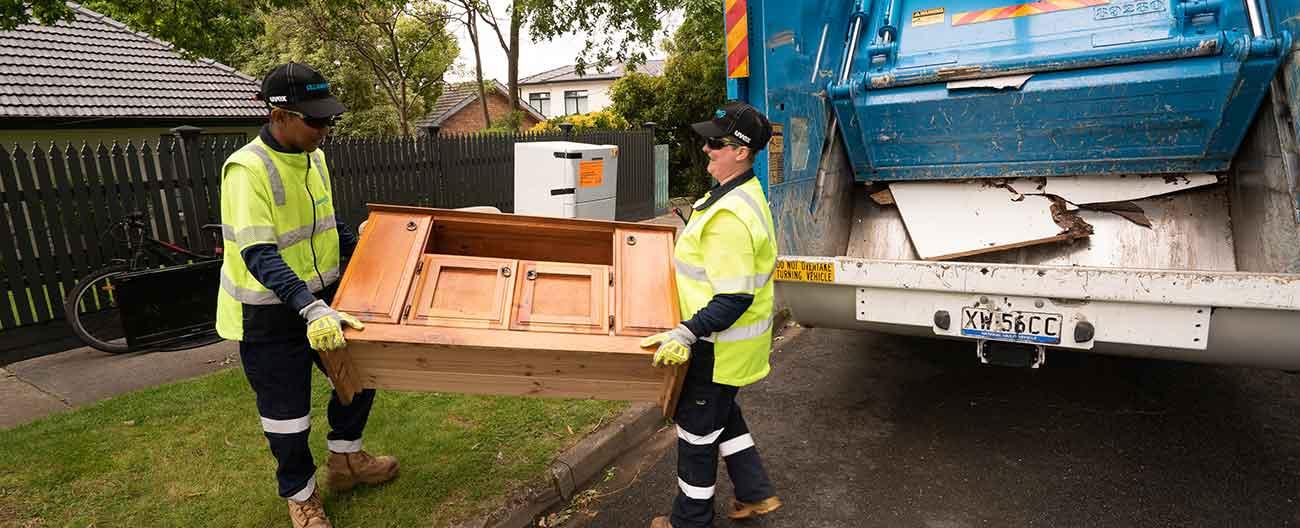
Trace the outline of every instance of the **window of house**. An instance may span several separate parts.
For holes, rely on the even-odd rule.
[[[539,92],[537,93],[530,93],[528,97],[529,104],[540,113],[545,116],[549,117],[551,116],[550,103],[550,92]]]
[[[571,90],[565,92],[565,115],[575,114],[579,114],[588,112],[588,90]]]

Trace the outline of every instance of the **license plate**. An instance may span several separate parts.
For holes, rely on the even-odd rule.
[[[1063,327],[1063,318],[1061,314],[1023,311],[996,311],[979,308],[963,307],[961,331],[962,336],[1003,341],[1042,344],[1060,344]]]

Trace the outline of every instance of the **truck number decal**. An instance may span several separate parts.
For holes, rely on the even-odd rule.
[[[1093,12],[1094,20],[1101,20],[1140,15],[1161,12],[1166,9],[1162,0],[1141,0],[1141,1],[1122,3],[1118,4],[1095,7]]]

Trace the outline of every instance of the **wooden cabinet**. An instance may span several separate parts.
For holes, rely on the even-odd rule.
[[[332,382],[345,404],[363,388],[655,401],[670,415],[686,368],[656,368],[651,365],[653,350],[639,348],[640,337],[671,329],[680,323],[672,265],[673,227],[666,226],[373,205],[369,221],[333,305],[368,322],[364,330],[346,329],[347,349],[321,355]]]
[[[423,255],[406,320],[407,324],[456,327],[491,328],[506,329],[515,281],[516,261],[507,259],[440,255]]]
[[[334,308],[353,315],[364,322],[398,323],[414,272],[422,256],[432,221],[431,216],[396,212],[377,211],[371,214],[367,227],[355,251],[335,298]]]
[[[673,249],[673,232],[622,228],[615,230],[614,243],[616,298],[614,309],[616,335],[647,336],[676,326],[681,321],[674,277],[672,257]]]
[[[609,266],[527,261],[520,263],[520,272],[516,284],[516,295],[510,329],[523,330],[594,334],[607,334],[609,330],[609,300],[612,286],[609,282]]]

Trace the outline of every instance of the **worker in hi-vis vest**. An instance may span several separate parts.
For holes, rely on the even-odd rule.
[[[277,467],[278,493],[286,499],[294,527],[330,528],[317,488],[316,466],[309,448],[312,366],[321,366],[320,353],[344,348],[343,325],[362,330],[362,322],[328,306],[341,275],[340,262],[357,246],[357,235],[335,217],[329,174],[320,146],[334,121],[346,108],[332,96],[327,80],[308,66],[293,62],[275,67],[263,80],[259,97],[269,105],[270,114],[258,137],[230,156],[223,165],[220,197],[224,252],[218,297],[217,329],[222,338],[238,341],[243,370],[256,396],[256,406]],[[373,389],[358,394],[345,406],[333,392],[328,405],[328,481],[332,489],[342,492],[360,483],[379,484],[397,476],[397,459],[372,456],[362,449],[361,437],[375,396]]]
[[[753,173],[754,156],[766,146],[773,132],[769,120],[753,106],[735,101],[716,111],[712,120],[694,124],[693,129],[705,139],[704,151],[709,157],[708,171],[719,184],[693,205],[693,213],[675,245],[674,262],[681,314],[690,317],[672,330],[643,339],[642,347],[658,346],[653,359],[655,365],[689,364],[674,416],[678,437],[678,491],[670,517],[655,517],[651,528],[692,528],[713,526],[715,484],[719,454],[724,459],[736,493],[727,515],[736,520],[767,514],[782,506],[767,475],[736,400],[738,389],[764,378],[769,372],[773,317],[773,277],[777,251],[773,220],[761,183]]]

